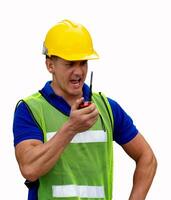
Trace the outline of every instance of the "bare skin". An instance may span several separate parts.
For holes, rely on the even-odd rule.
[[[65,149],[76,134],[87,130],[95,123],[99,115],[96,107],[93,103],[88,107],[79,110],[79,105],[83,102],[82,93],[82,89],[87,73],[87,61],[67,61],[59,58],[57,59],[46,59],[46,65],[48,70],[52,75],[52,81],[51,85],[55,93],[63,97],[68,103],[71,107],[71,112],[68,120],[61,128],[48,142],[44,143],[38,140],[26,140],[21,142],[16,146],[15,151],[17,160],[22,174],[27,180],[34,181],[38,179],[41,176],[47,173],[55,164],[58,160]],[[122,146],[125,151],[131,158],[135,160],[136,166],[133,179],[133,183],[132,190],[130,195],[129,200],[144,200],[147,194],[150,187],[157,168],[157,162],[154,154],[150,147],[141,134],[137,134],[135,138],[126,144]]]
[[[130,195],[129,200],[145,200],[147,194],[149,190],[156,172],[157,166],[157,162],[154,154],[152,150],[149,145],[141,134],[137,134],[137,136],[132,140],[126,144],[122,146],[126,153],[135,161],[136,165],[136,167],[134,173],[132,190]]]

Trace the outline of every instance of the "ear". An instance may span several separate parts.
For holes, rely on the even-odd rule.
[[[46,66],[49,72],[53,74],[54,72],[54,64],[52,60],[50,59],[46,59],[45,64],[46,62]]]

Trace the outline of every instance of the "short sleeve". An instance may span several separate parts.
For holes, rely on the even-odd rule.
[[[117,142],[118,144],[122,145],[130,141],[137,135],[138,131],[131,118],[123,109],[117,102],[109,98],[108,99],[109,103],[111,107],[114,118],[114,127],[113,140]]]
[[[27,108],[24,102],[20,102],[16,108],[15,110],[13,124],[13,130],[14,142],[14,146],[15,146],[19,143],[24,140],[31,139],[35,139],[43,141],[43,134],[41,129],[40,131],[40,129],[33,119],[33,118]]]

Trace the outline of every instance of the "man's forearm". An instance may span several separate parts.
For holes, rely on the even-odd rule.
[[[28,141],[26,141],[20,144],[19,145],[16,149],[16,155],[19,161],[20,167],[22,173],[25,178],[31,181],[35,181],[36,180],[41,176],[48,172],[54,165],[57,161],[64,150],[74,136],[74,134],[70,132],[66,122],[66,124],[58,131],[58,134],[57,134],[47,142],[46,143],[42,143],[33,141],[32,143]],[[25,144],[29,142],[30,143],[29,145]],[[25,146],[27,145],[28,147]]]
[[[130,195],[129,200],[145,200],[146,196],[151,185],[156,171],[157,166],[157,162],[155,157],[153,154],[150,158],[146,158],[146,156],[141,157],[137,162],[136,164],[136,168],[134,173],[133,184],[132,190]]]

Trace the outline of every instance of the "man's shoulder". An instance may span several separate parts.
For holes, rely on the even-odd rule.
[[[26,101],[30,100],[33,100],[40,99],[41,95],[42,96],[40,92],[38,91],[34,93],[23,98],[22,100]]]
[[[40,105],[40,101],[41,103],[40,99],[42,98],[40,93],[38,92],[36,92],[23,98],[18,101],[16,105],[15,112],[16,114],[16,112],[19,113],[17,112],[21,113],[25,113],[26,111],[27,109],[28,111],[28,105],[35,104]]]

